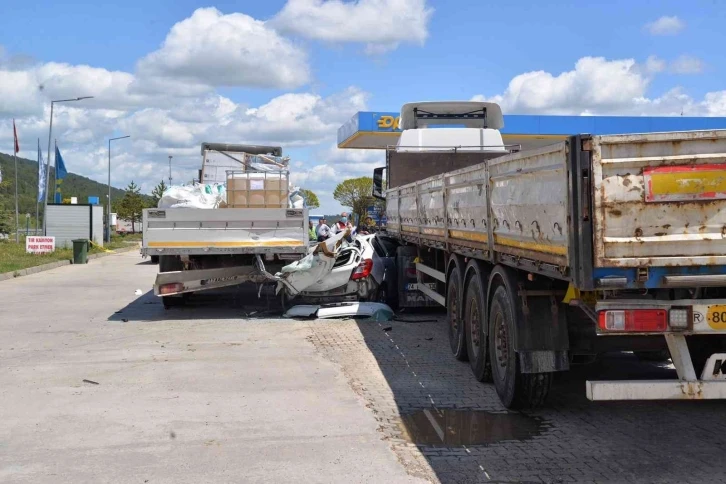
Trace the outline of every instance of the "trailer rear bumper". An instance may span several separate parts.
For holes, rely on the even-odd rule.
[[[726,399],[726,353],[716,353],[710,356],[706,361],[699,379],[696,374],[684,335],[670,334],[665,335],[673,364],[676,370],[678,380],[605,381],[586,381],[586,394],[588,399],[592,401],[642,400],[685,400]]]
[[[586,381],[586,388],[587,398],[592,401],[645,400],[690,400],[713,399],[726,399],[726,381],[708,381],[652,380],[644,381]]]
[[[214,269],[180,271],[159,273],[154,284],[154,294],[158,296],[169,296],[220,288],[250,282],[256,283],[273,282],[267,275],[255,265],[230,267]]]

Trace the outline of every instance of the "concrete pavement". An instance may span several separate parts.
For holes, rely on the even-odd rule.
[[[0,482],[148,483],[258,482],[425,482],[410,476],[378,432],[375,418],[348,384],[339,367],[321,356],[309,342],[315,322],[245,318],[236,298],[221,308],[209,299],[198,306],[166,312],[149,290],[157,269],[133,252],[109,256],[82,266],[69,266],[0,283]]]

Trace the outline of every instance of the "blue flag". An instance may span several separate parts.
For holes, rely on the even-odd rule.
[[[55,155],[55,159],[56,179],[61,180],[67,175],[67,171],[62,157],[58,147],[56,145]]]
[[[67,171],[65,166],[64,161],[58,148],[56,144],[55,157],[55,170],[56,175],[55,182],[56,188],[55,199],[55,203],[59,204],[62,203],[61,190],[61,184],[63,179],[67,175]]]
[[[44,163],[40,146],[40,140],[38,140],[38,199],[38,203],[42,202],[45,198],[46,188],[46,167]]]

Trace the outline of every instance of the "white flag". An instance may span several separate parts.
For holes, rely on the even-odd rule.
[[[46,182],[46,168],[44,164],[41,150],[40,145],[38,140],[38,203],[42,202],[45,198]]]

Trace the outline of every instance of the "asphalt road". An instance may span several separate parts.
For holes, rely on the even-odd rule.
[[[69,266],[0,283],[0,482],[72,483],[337,482],[349,474],[354,482],[425,482],[409,475],[379,433],[373,414],[350,388],[337,366],[321,356],[307,339],[312,335],[310,323],[276,319],[246,319],[244,305],[256,302],[256,294],[223,294],[218,301],[202,298],[194,308],[166,311],[149,291],[158,267],[142,262],[137,252],[96,259],[86,266]]]
[[[644,482],[726,482],[726,470],[720,458],[726,445],[726,402],[588,402],[584,395],[584,381],[589,378],[670,378],[674,371],[664,365],[640,363],[623,353],[557,377],[547,407],[534,412],[509,413],[501,405],[492,386],[475,382],[467,364],[452,359],[440,313],[400,314],[403,320],[382,323],[350,320],[300,321],[280,320],[273,301],[238,288],[193,298],[191,306],[167,311],[149,291],[157,268],[128,253],[0,283],[0,482],[446,482]]]

